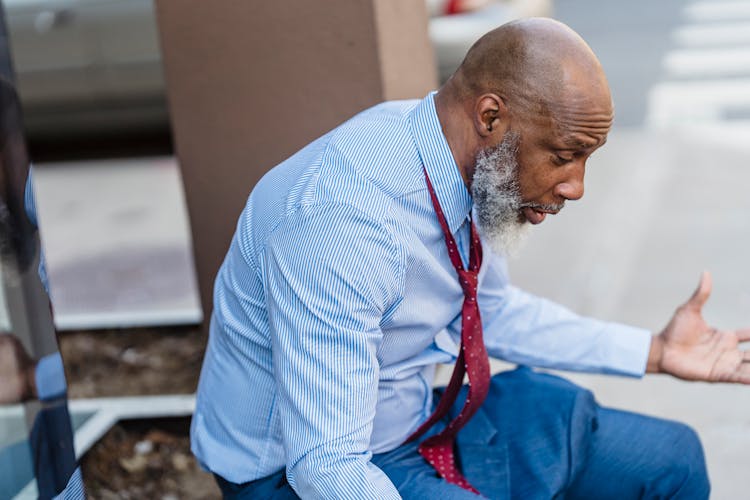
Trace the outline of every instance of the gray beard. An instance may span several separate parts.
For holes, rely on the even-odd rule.
[[[531,228],[531,224],[524,219],[521,213],[523,206],[518,179],[518,166],[517,157],[519,134],[508,131],[499,145],[479,152],[476,159],[474,174],[471,187],[477,226],[484,243],[489,245],[493,252],[514,257],[520,250]]]

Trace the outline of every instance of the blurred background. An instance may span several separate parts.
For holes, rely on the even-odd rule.
[[[218,494],[209,476],[201,475],[188,450],[187,436],[191,399],[180,396],[145,401],[141,396],[190,394],[194,391],[205,341],[183,180],[173,144],[155,9],[151,0],[3,0],[34,174],[41,233],[74,418],[85,481],[92,498],[209,498]],[[467,48],[483,33],[511,19],[531,15],[553,16],[580,32],[600,58],[611,84],[617,117],[608,142],[588,163],[586,196],[540,226],[510,268],[515,283],[585,314],[660,331],[675,308],[691,294],[703,269],[713,272],[715,290],[704,312],[709,322],[720,328],[750,326],[750,277],[744,261],[750,239],[750,170],[746,162],[750,145],[750,0],[634,0],[627,2],[580,0],[427,1],[428,31],[439,81],[444,81],[460,62]],[[750,388],[688,384],[654,375],[641,381],[574,375],[576,381],[592,388],[602,403],[687,422],[697,429],[704,442],[714,488],[713,499],[745,498],[746,449],[750,448]]]

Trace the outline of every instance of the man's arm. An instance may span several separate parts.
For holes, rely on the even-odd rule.
[[[492,254],[484,288],[480,288],[480,303],[487,346],[490,355],[513,362],[535,366],[579,371],[638,376],[648,373],[667,373],[682,379],[715,382],[733,382],[750,384],[750,356],[739,349],[740,343],[750,340],[750,329],[721,331],[711,327],[702,319],[701,310],[709,296],[711,288],[710,274],[704,274],[696,291],[688,301],[679,307],[665,329],[656,335],[646,330],[580,316],[557,304],[522,291],[509,284],[504,260]]]
[[[370,462],[369,444],[377,400],[379,365],[376,353],[382,337],[379,322],[388,306],[396,300],[400,285],[398,261],[387,232],[378,224],[348,206],[303,207],[276,229],[264,252],[263,270],[273,347],[273,365],[279,393],[278,401],[287,461],[287,476],[290,484],[302,498],[399,498],[398,492],[385,474]]]
[[[508,284],[492,307],[482,308],[482,319],[488,353],[494,357],[514,363],[547,368],[584,372],[615,374],[638,377],[644,375],[652,341],[652,334],[647,330],[581,316],[560,305],[546,299],[535,296]]]
[[[484,278],[479,291],[479,297],[485,341],[489,355],[515,363],[539,367],[577,371],[641,377],[645,372],[653,335],[647,330],[581,316],[558,304],[526,292],[509,284],[504,258],[488,252]]]

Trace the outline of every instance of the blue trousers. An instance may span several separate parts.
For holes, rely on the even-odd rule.
[[[563,379],[522,367],[493,376],[488,397],[481,409],[459,433],[456,443],[456,454],[464,475],[485,497],[493,499],[707,499],[710,488],[701,444],[694,431],[681,423],[600,407],[590,392]],[[374,455],[372,460],[391,480],[405,499],[478,499],[476,495],[443,481],[417,452],[417,443],[407,443],[390,452]],[[298,498],[285,479],[285,474],[282,470],[270,476],[244,484],[229,483],[217,475],[217,481],[226,499],[291,499]],[[437,433],[462,407],[466,391],[465,387],[450,416],[429,434]],[[436,402],[442,390],[436,390]]]

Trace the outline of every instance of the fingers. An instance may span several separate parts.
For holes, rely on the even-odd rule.
[[[750,352],[746,351],[742,353],[742,360],[739,367],[733,374],[728,377],[727,381],[737,383],[746,384],[750,385]]]
[[[688,306],[698,310],[702,309],[708,298],[711,292],[712,286],[712,281],[710,273],[708,271],[704,271],[701,276],[698,286],[686,304]]]
[[[744,329],[740,329],[735,331],[737,338],[739,342],[743,342],[750,341],[750,328],[746,328]]]

